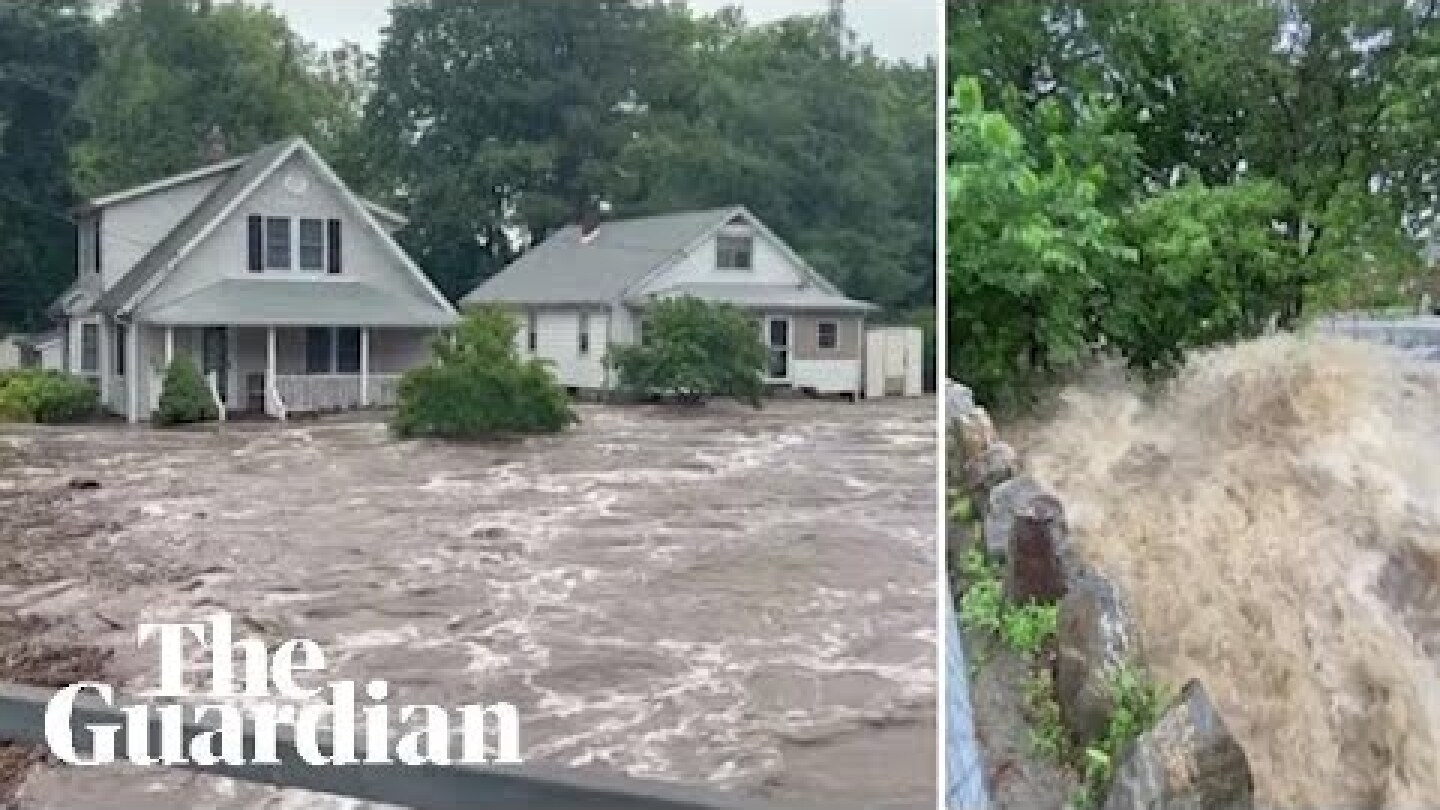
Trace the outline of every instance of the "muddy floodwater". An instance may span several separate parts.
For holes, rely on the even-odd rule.
[[[370,418],[164,431],[115,426],[7,429],[0,436],[1,611],[55,620],[48,634],[115,649],[109,680],[131,691],[155,687],[159,664],[152,648],[134,646],[138,622],[201,620],[219,610],[232,614],[242,635],[315,639],[326,651],[329,679],[388,680],[393,704],[511,702],[520,709],[523,747],[529,760],[699,784],[797,803],[929,807],[934,801],[935,402],[928,400],[866,402],[775,401],[758,413],[722,404],[688,416],[643,408],[584,407],[581,426],[562,437],[501,444],[396,442]],[[37,769],[22,792],[26,808],[340,807],[339,800],[169,771],[120,767]],[[99,489],[73,489],[76,478],[94,479]]]

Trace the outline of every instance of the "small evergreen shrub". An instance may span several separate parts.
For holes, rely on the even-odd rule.
[[[504,309],[486,306],[465,317],[453,339],[441,338],[434,344],[434,362],[405,374],[400,384],[397,410],[391,426],[399,437],[431,437],[457,439],[480,439],[512,435],[556,433],[577,421],[568,396],[543,361],[520,358],[514,343],[518,325]]]
[[[219,414],[207,382],[192,358],[180,355],[172,361],[166,373],[158,406],[152,418],[153,425],[170,426],[195,423],[217,419]]]
[[[709,396],[730,396],[759,409],[764,388],[763,375],[769,354],[754,323],[740,310],[727,304],[711,303],[687,296],[660,301],[645,313],[647,339],[639,345],[613,347],[607,360],[617,371],[622,388],[638,396],[673,396],[682,403],[699,405]]]
[[[0,379],[0,421],[59,424],[83,421],[94,415],[98,406],[98,392],[92,384],[84,379],[57,371],[27,369],[7,372]]]

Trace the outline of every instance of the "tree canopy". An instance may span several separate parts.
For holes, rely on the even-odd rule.
[[[1432,225],[1440,192],[1435,144],[1440,142],[1440,119],[1433,115],[1440,64],[1440,2],[1426,0],[1246,0],[1204,4],[1179,0],[948,0],[947,68],[952,78],[974,76],[990,111],[1004,119],[1022,140],[1027,158],[1042,171],[1082,166],[1094,171],[1094,211],[1120,222],[1119,236],[1136,261],[1086,263],[1085,275],[1099,285],[1077,340],[1117,350],[1147,373],[1164,372],[1186,348],[1253,334],[1271,324],[1289,326],[1326,309],[1393,302],[1410,291],[1420,270],[1417,239]],[[956,214],[952,209],[952,279],[954,270]]]
[[[36,329],[44,323],[44,308],[68,285],[74,274],[74,232],[64,213],[75,199],[66,161],[66,151],[77,130],[72,111],[79,88],[95,62],[95,44],[88,3],[45,0],[0,0],[0,331]]]

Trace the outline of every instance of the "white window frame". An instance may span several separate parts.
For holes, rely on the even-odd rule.
[[[577,344],[577,351],[580,356],[589,356],[591,348],[590,333],[591,320],[589,311],[582,311],[578,313]]]
[[[755,264],[755,237],[753,233],[726,233],[722,231],[715,238],[715,263],[718,270],[730,272],[753,272]],[[723,257],[743,255],[739,250],[728,250],[722,247],[727,240],[744,242],[748,248],[742,251],[748,262],[744,265],[723,263]]]
[[[838,349],[839,339],[839,322],[834,320],[823,320],[816,323],[816,329],[817,349],[824,350],[834,350]],[[828,325],[832,331],[832,340],[831,345],[827,346],[824,339],[825,329]]]
[[[294,246],[294,266],[300,273],[315,274],[328,274],[329,243],[328,236],[329,227],[326,219],[313,217],[298,217],[292,231],[295,237]],[[307,221],[319,224],[319,264],[314,267],[306,267],[303,263],[304,254],[303,247],[303,237],[304,225]]]
[[[538,351],[538,312],[532,309],[527,311],[527,352],[533,354]]]
[[[80,373],[88,375],[100,374],[101,356],[103,349],[100,338],[100,324],[96,322],[82,322],[80,326],[79,351],[79,361]],[[93,367],[86,367],[87,354],[86,349],[86,333],[93,329],[94,341]]]

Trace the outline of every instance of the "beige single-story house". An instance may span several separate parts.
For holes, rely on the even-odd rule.
[[[75,212],[79,230],[77,279],[52,309],[64,325],[66,370],[95,379],[103,407],[134,422],[148,419],[159,401],[164,372],[174,357],[189,354],[205,374],[222,413],[256,412],[282,419],[289,414],[393,404],[400,374],[428,360],[433,336],[456,322],[458,314],[391,236],[407,224],[404,217],[355,195],[306,141],[296,138],[268,145],[246,156],[216,161],[193,171],[91,200]]]
[[[846,297],[743,206],[613,221],[592,220],[562,229],[539,244],[462,299],[462,305],[501,304],[518,312],[522,323],[517,339],[521,351],[550,361],[560,383],[576,390],[614,389],[618,381],[605,361],[608,348],[640,341],[646,307],[667,297],[688,296],[731,304],[749,313],[770,354],[765,377],[768,385],[816,392],[860,395],[864,389],[865,318],[876,306]]]

